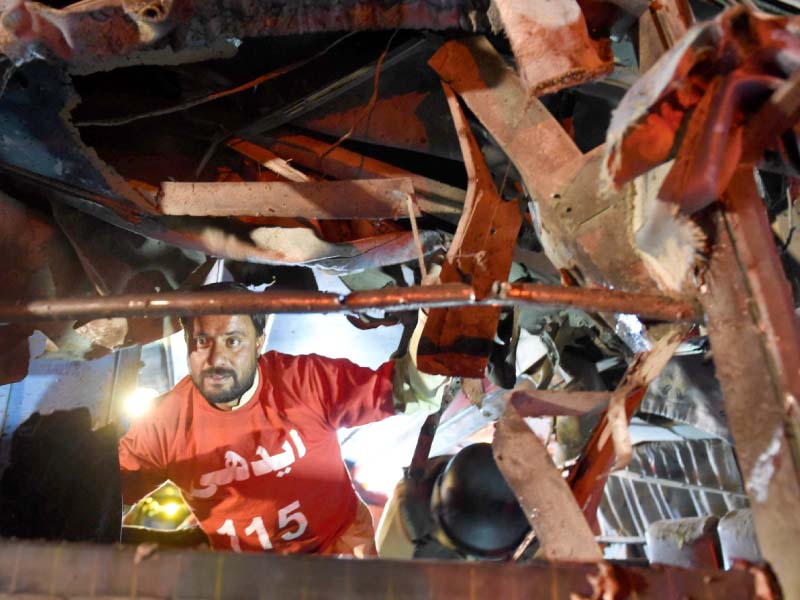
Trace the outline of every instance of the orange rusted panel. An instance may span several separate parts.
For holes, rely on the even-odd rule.
[[[516,201],[504,202],[495,188],[492,178],[453,91],[448,85],[443,84],[461,145],[468,176],[468,188],[464,211],[440,275],[442,283],[457,282],[471,283],[479,300],[489,294],[495,281],[507,280],[510,269],[516,240],[521,224],[521,214]],[[418,349],[418,366],[423,372],[470,377],[483,377],[501,310],[491,306],[471,309],[447,309],[431,310]]]

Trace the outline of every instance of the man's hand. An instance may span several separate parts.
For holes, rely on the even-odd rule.
[[[417,349],[427,318],[427,314],[424,310],[420,310],[417,324],[412,334],[409,344],[407,353],[402,357],[394,361],[393,389],[395,411],[399,414],[410,414],[423,410],[429,414],[437,411],[441,404],[445,389],[446,376],[426,374],[417,369]]]

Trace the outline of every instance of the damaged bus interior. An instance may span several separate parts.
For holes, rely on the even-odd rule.
[[[15,0],[0,0],[0,351],[0,597],[11,598],[523,599],[612,600],[647,598],[800,599],[800,106],[800,2],[796,0]],[[413,339],[418,372],[444,378],[441,407],[336,431],[347,473],[375,528],[375,554],[363,558],[231,551],[212,548],[181,486],[169,481],[135,505],[122,505],[119,439],[191,373],[182,318],[266,314],[263,351],[346,359],[373,370],[405,353]],[[294,438],[271,468],[281,477],[307,449]],[[289,538],[305,529],[303,513],[286,512]],[[243,291],[202,290],[217,282],[239,282]]]

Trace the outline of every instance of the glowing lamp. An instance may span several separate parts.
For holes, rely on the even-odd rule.
[[[130,418],[134,419],[139,417],[146,413],[152,408],[154,399],[159,396],[158,392],[151,388],[140,387],[133,391],[128,397],[125,402],[124,407],[125,412]]]

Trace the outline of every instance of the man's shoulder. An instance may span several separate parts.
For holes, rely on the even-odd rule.
[[[184,406],[189,402],[191,393],[194,385],[188,375],[181,380],[170,390],[155,398],[153,402],[153,409],[151,413],[155,418],[162,418],[169,414],[175,414],[180,412],[180,408]]]

